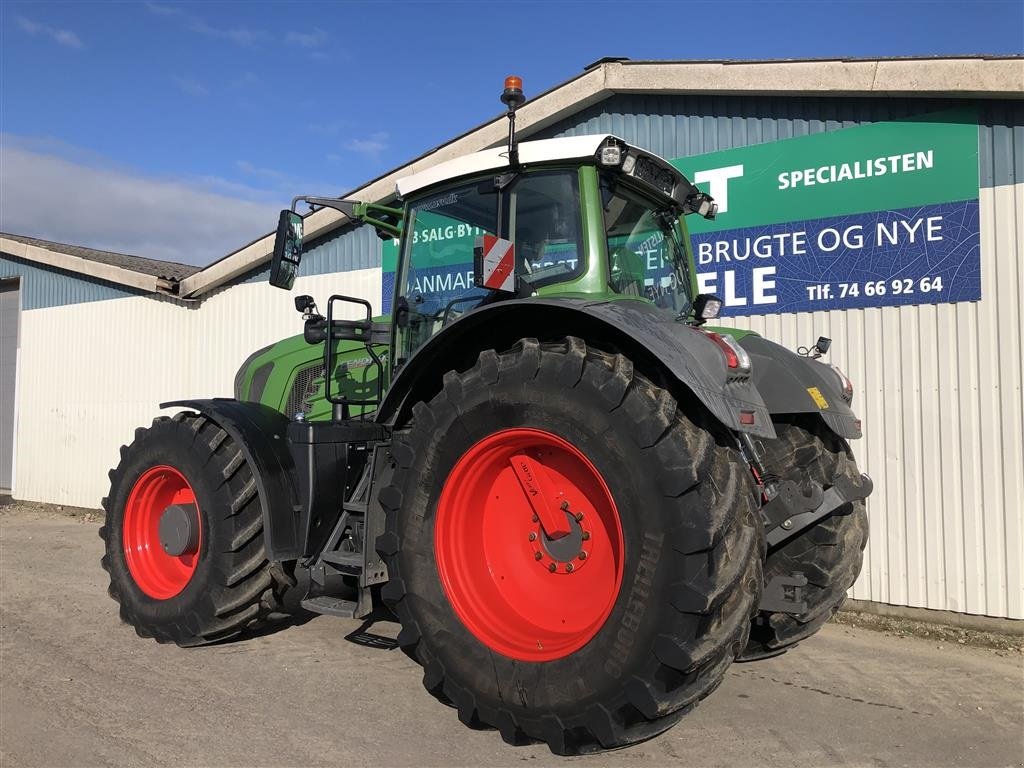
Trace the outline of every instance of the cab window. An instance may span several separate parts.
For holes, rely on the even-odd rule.
[[[638,194],[603,183],[602,188],[609,267],[609,286],[615,293],[647,298],[659,306],[673,311],[678,314],[688,312],[691,304],[687,257],[673,229],[671,217],[666,217],[658,207]]]
[[[406,233],[397,302],[397,335],[399,359],[405,359],[437,332],[474,307],[509,296],[474,285],[474,247],[483,234],[496,235],[514,240],[516,257],[516,286],[522,296],[543,285],[570,279],[582,269],[578,182],[575,169],[524,174],[500,191],[491,177],[453,187],[409,205],[406,217]]]

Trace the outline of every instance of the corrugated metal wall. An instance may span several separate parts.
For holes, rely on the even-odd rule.
[[[294,309],[289,295],[262,282],[241,285],[214,294],[199,307],[186,307],[169,299],[137,297],[69,304],[22,311],[17,385],[15,498],[95,508],[108,489],[107,471],[118,462],[118,446],[131,441],[135,428],[149,424],[160,413],[159,402],[187,397],[230,396],[235,370],[253,350],[302,331],[301,317]],[[298,278],[294,294],[307,293],[321,297],[337,292],[365,298],[379,308],[381,287],[379,268]]]
[[[851,594],[857,598],[893,604],[1024,619],[1024,472],[1022,376],[1024,264],[1024,102],[982,102],[979,132],[982,300],[978,302],[747,317],[723,321],[723,325],[750,328],[789,347],[811,344],[821,334],[834,339],[829,358],[849,374],[857,386],[856,409],[865,422],[865,439],[853,443],[859,466],[873,477],[877,487],[867,506],[872,529],[862,575]],[[670,159],[937,111],[958,103],[948,100],[872,99],[653,97],[616,95],[545,131],[543,137],[612,132]]]
[[[860,467],[875,479],[875,493],[867,500],[871,529],[864,570],[851,596],[886,603],[1024,619],[1024,513],[1022,379],[1022,230],[1024,223],[1024,183],[982,190],[982,302],[928,305],[736,318],[721,324],[752,329],[791,348],[812,343],[820,334],[834,339],[828,359],[841,367],[857,385],[855,409],[865,424],[865,438],[852,444]]]
[[[0,279],[22,278],[22,309],[34,309],[73,303],[80,303],[126,297],[147,295],[142,291],[116,285],[85,275],[54,269],[43,268],[32,262],[3,253],[0,257]]]

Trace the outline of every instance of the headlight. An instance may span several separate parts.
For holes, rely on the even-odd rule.
[[[626,146],[621,142],[609,137],[602,145],[599,149],[597,155],[598,162],[601,166],[608,167],[617,167],[622,164],[624,158],[626,153]]]

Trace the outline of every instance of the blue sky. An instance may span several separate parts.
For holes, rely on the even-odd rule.
[[[604,56],[656,59],[782,58],[1024,52],[1024,1],[882,2],[486,2],[322,3],[117,2],[5,2],[0,5],[0,230],[160,258],[206,264],[273,228],[276,210],[300,193],[340,194],[499,114],[501,80],[508,73],[521,74],[529,97],[579,74],[584,66]]]

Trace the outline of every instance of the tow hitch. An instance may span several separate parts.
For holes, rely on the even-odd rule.
[[[861,474],[859,480],[839,476],[832,487],[823,491],[819,484],[811,483],[810,493],[805,493],[797,483],[787,480],[780,481],[775,488],[775,495],[760,509],[765,526],[767,544],[769,548],[777,546],[823,519],[845,504],[866,498],[873,490],[873,482],[867,474]]]

